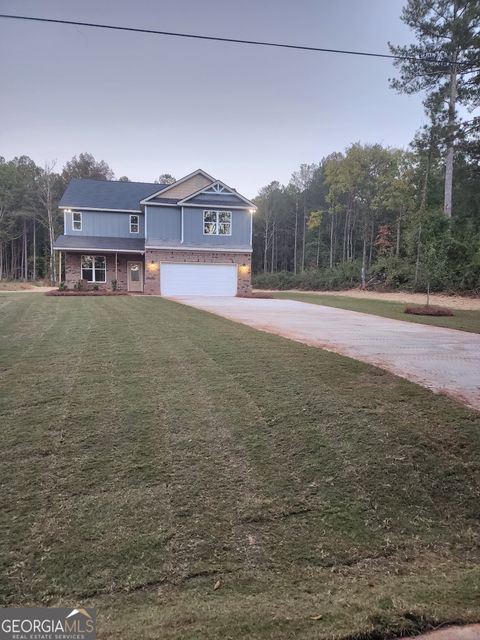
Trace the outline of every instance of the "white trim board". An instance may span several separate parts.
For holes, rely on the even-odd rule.
[[[100,211],[111,212],[132,213],[137,213],[141,214],[143,210],[139,209],[118,209],[100,208],[86,207],[78,205],[73,206],[72,204],[68,206],[59,206],[59,209],[63,209],[65,211],[71,210],[88,211]]]
[[[59,251],[74,252],[85,251],[99,253],[118,253],[139,254],[143,255],[145,252],[144,250],[122,249],[115,249],[91,248],[83,248],[59,247],[54,247],[54,251]]]

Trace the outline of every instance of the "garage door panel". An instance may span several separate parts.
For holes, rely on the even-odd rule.
[[[167,296],[196,295],[221,296],[235,296],[237,292],[237,265],[233,264],[224,265],[216,264],[183,264],[161,263],[160,270],[160,280],[161,294]]]

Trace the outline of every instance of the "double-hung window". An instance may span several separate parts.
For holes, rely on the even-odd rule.
[[[203,231],[204,235],[231,235],[232,217],[232,211],[216,210],[204,210],[203,215]]]
[[[83,255],[81,258],[81,278],[91,283],[106,283],[106,260],[105,256],[95,256]]]
[[[72,214],[72,228],[74,231],[78,231],[82,230],[82,214],[83,213],[74,211]]]
[[[129,216],[129,221],[130,233],[139,233],[139,216],[135,214],[133,214]]]

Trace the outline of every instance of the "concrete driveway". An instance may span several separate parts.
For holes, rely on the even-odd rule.
[[[347,310],[289,300],[190,296],[173,298],[179,302],[210,312],[249,326],[370,363],[424,386],[438,393],[442,393],[480,410],[480,335],[466,332],[400,321]]]

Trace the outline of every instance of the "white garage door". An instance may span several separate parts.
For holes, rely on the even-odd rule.
[[[160,280],[161,294],[165,296],[197,295],[220,296],[235,296],[237,292],[237,265],[199,264],[183,264],[161,263],[160,268]]]

